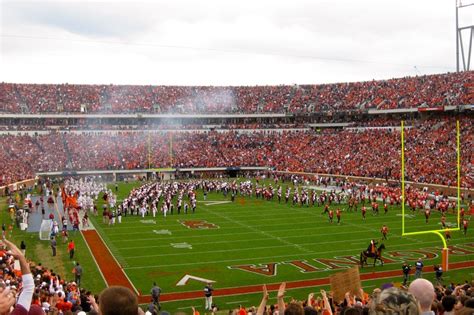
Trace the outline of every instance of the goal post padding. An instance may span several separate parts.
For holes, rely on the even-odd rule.
[[[449,260],[448,256],[449,250],[448,248],[443,248],[442,251],[442,267],[443,271],[448,271],[449,269]]]

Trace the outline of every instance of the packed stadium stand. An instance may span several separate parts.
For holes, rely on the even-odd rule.
[[[11,113],[78,113],[82,112],[99,113],[249,113],[263,112],[272,113],[290,112],[294,113],[322,111],[411,108],[422,106],[436,106],[470,104],[474,104],[474,72],[467,72],[411,77],[390,80],[316,85],[232,87],[164,86],[126,86],[104,85],[72,85],[68,84],[54,85],[17,84],[4,83],[0,84],[0,112]]]
[[[130,170],[169,167],[229,167],[258,166],[281,171],[303,172],[400,180],[401,154],[400,121],[405,120],[405,143],[406,179],[414,182],[452,186],[457,182],[456,121],[459,121],[461,144],[461,187],[473,188],[474,137],[472,107],[474,103],[474,71],[377,81],[318,85],[231,87],[125,86],[103,85],[43,85],[0,83],[0,186],[35,177],[38,172],[96,170]],[[47,310],[52,306],[62,311],[90,310],[90,293],[41,265],[32,267],[34,293],[27,302]],[[373,296],[350,297],[344,305],[332,306],[319,297],[300,297],[301,307],[326,315],[331,307],[335,314],[344,314],[346,309],[360,315],[371,306]],[[436,287],[435,307],[444,311],[442,301],[453,291],[466,291],[455,298],[470,312],[474,305],[472,283],[461,286]],[[22,279],[13,273],[8,280],[17,287],[23,286]],[[9,268],[13,269],[14,259],[7,253],[3,258]],[[244,305],[234,313],[256,313],[256,308],[246,310]],[[145,117],[146,114],[172,114],[164,117]],[[60,300],[52,302],[51,295],[59,292]],[[266,314],[275,309],[276,305],[268,305]],[[192,117],[206,114],[214,114],[209,117]]]
[[[33,177],[35,172],[73,170],[141,169],[151,167],[212,167],[235,166],[266,166],[280,170],[312,172],[328,174],[400,179],[400,131],[393,129],[371,129],[359,130],[327,129],[317,132],[311,130],[293,131],[283,131],[276,129],[272,131],[255,130],[246,133],[231,131],[173,132],[171,141],[169,133],[127,132],[112,132],[56,133],[34,136],[24,136],[4,135],[0,138],[3,149],[0,153],[2,182],[7,183]],[[418,182],[451,185],[456,184],[456,140],[454,121],[428,120],[406,131],[407,155],[407,179]],[[462,187],[472,187],[473,183],[470,167],[474,157],[472,148],[473,118],[463,118],[461,122],[461,138],[465,139],[462,145]]]
[[[472,188],[473,134],[472,105],[474,101],[474,71],[377,81],[320,85],[242,87],[182,87],[160,86],[66,85],[0,84],[0,162],[0,185],[34,177],[36,172],[58,171],[142,169],[152,167],[196,167],[263,166],[279,170],[313,172],[329,174],[400,179],[400,120],[406,120],[407,180],[423,183],[454,185],[456,181],[456,119],[460,119],[462,165],[461,186]],[[130,113],[154,113],[159,115],[167,112],[171,116],[145,119],[139,115],[129,116]],[[458,106],[472,106],[465,111]],[[186,120],[181,118],[183,114],[191,116]],[[194,118],[192,114],[204,116]],[[214,115],[205,117],[206,112]]]

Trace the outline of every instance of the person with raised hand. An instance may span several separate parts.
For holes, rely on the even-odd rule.
[[[14,309],[10,313],[1,309],[1,314],[25,315],[28,314],[31,304],[33,294],[34,290],[34,281],[30,269],[29,265],[21,251],[16,245],[9,241],[3,238],[2,242],[8,248],[12,255],[15,259],[19,260],[22,276],[22,290],[19,296]],[[0,302],[0,305],[7,307],[11,300],[10,293],[6,293],[6,299],[5,303]],[[1,297],[3,300],[4,294],[7,290],[6,289],[1,293]]]
[[[277,293],[277,298],[278,308],[279,314],[284,314],[285,306],[284,297],[286,290],[286,282],[282,282]]]
[[[269,298],[269,295],[267,290],[266,285],[263,285],[262,290],[263,288],[263,294],[261,302],[257,310],[257,315],[263,315],[265,312],[266,304]]]
[[[322,289],[320,292],[323,300],[323,310],[322,314],[325,315],[333,315],[330,303],[328,298],[327,295],[326,291]]]

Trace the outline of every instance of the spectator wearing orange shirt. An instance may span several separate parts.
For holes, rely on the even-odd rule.
[[[242,305],[240,305],[238,313],[238,315],[247,315],[247,312],[244,306]]]
[[[382,236],[382,240],[383,239],[387,240],[387,235],[389,230],[387,226],[385,225],[383,225],[381,229]]]
[[[73,240],[71,239],[69,243],[68,244],[68,250],[70,259],[73,259],[75,251],[75,244]]]
[[[59,298],[57,303],[56,304],[56,308],[60,311],[64,312],[72,310],[73,304],[65,299],[62,292],[58,292],[58,296]]]

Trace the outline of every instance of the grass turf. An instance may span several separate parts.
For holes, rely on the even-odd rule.
[[[401,207],[390,207],[387,216],[382,213],[374,217],[368,209],[366,222],[362,220],[360,208],[358,212],[343,212],[341,225],[328,223],[327,215],[321,215],[322,207],[296,207],[282,203],[252,198],[239,198],[233,203],[212,204],[203,202],[202,192],[198,192],[198,205],[196,214],[169,215],[166,219],[161,216],[154,218],[147,216],[144,220],[156,220],[155,224],[142,222],[142,218],[134,216],[123,217],[123,224],[112,227],[103,224],[101,217],[91,219],[99,232],[137,289],[147,295],[153,281],[157,281],[164,293],[202,290],[204,283],[192,280],[185,286],[179,287],[175,284],[186,274],[216,280],[215,288],[233,287],[309,279],[325,277],[342,269],[330,269],[313,259],[353,256],[357,258],[360,252],[366,248],[371,237],[380,239],[380,227],[386,223],[391,230],[385,243],[388,252],[427,249],[440,255],[440,250],[431,250],[442,245],[438,236],[431,234],[406,237],[401,237]],[[17,243],[25,239],[27,246],[27,257],[36,262],[41,262],[69,279],[73,279],[71,262],[68,257],[66,244],[58,244],[58,256],[53,259],[50,255],[49,242],[40,241],[37,234],[22,232],[15,228],[11,238]],[[83,286],[97,294],[106,286],[82,237],[75,235],[76,258],[84,266]],[[440,217],[438,213],[433,214],[428,225],[424,222],[424,214],[407,212],[406,231],[440,229]],[[230,309],[242,304],[247,306],[259,304],[261,293],[213,298],[221,309]],[[276,276],[266,276],[229,267],[250,264],[257,265],[276,263]],[[162,303],[165,310],[190,312],[190,307],[195,306],[202,311],[204,302],[202,298],[197,300],[179,301]],[[446,272],[444,276],[445,282],[460,282],[473,279],[474,268]],[[220,227],[216,229],[190,229],[181,224],[182,220],[204,220]],[[304,300],[309,292],[317,292],[319,288],[289,289],[286,296]],[[363,281],[366,291],[392,281],[401,281],[401,277]],[[472,235],[465,236],[460,232],[452,232],[453,239],[449,245],[473,243]],[[133,187],[141,186],[139,182],[119,183],[118,199],[124,198]],[[319,270],[305,273],[288,262],[302,259]],[[367,272],[400,269],[401,261],[383,266],[366,267],[360,272]],[[450,255],[450,262],[473,260],[474,254]],[[225,198],[220,194],[210,193],[206,201],[230,201],[230,197]],[[440,263],[440,257],[425,260],[425,270],[431,271],[433,263]],[[411,261],[423,256],[420,252],[404,252]],[[171,243],[189,243],[192,249],[172,247]],[[2,221],[8,224],[10,219],[6,211],[2,211]],[[456,223],[455,215],[450,214],[447,221]],[[4,197],[0,202],[0,209],[6,209]],[[161,230],[169,230],[171,235],[155,233]],[[275,302],[275,293],[271,293],[269,303]],[[428,273],[424,276],[433,281],[435,275]],[[341,209],[347,208],[346,204],[341,204]],[[472,251],[472,246],[464,248]]]
[[[381,239],[380,227],[385,223],[390,229],[388,240],[384,241],[388,254],[399,250],[404,257],[386,256],[398,261],[384,266],[366,267],[360,272],[368,272],[395,269],[399,269],[403,260],[413,261],[424,255],[416,250],[428,248],[438,256],[424,259],[425,269],[431,271],[433,264],[440,263],[441,241],[437,235],[429,234],[401,238],[401,207],[390,206],[388,214],[384,215],[382,205],[378,216],[373,216],[369,207],[365,222],[359,212],[343,212],[341,224],[329,223],[326,215],[322,215],[322,207],[294,207],[288,204],[252,198],[237,198],[234,203],[213,204],[208,201],[230,201],[230,196],[224,198],[222,194],[210,193],[205,203],[202,193],[198,192],[198,206],[195,214],[184,214],[141,218],[136,216],[124,217],[122,224],[110,227],[102,222],[102,217],[92,218],[95,226],[137,289],[144,294],[148,294],[153,281],[157,282],[164,293],[203,290],[204,283],[191,280],[184,286],[176,286],[177,282],[187,274],[216,281],[215,288],[233,287],[327,277],[331,274],[343,269],[332,269],[314,260],[339,256],[351,256],[358,258],[360,251],[366,249],[370,238]],[[440,229],[440,215],[434,212],[427,225],[422,213],[413,214],[409,211],[405,220],[407,232],[413,231]],[[231,308],[241,301],[246,305],[257,305],[260,297],[257,293],[239,296],[215,298],[215,302],[223,308]],[[263,266],[276,262],[276,275],[270,276],[244,271],[235,267],[241,265]],[[472,279],[473,269],[448,271],[445,275],[445,281],[459,282]],[[189,229],[180,222],[187,220],[195,221],[204,220],[219,227],[214,229]],[[202,306],[204,301],[164,302],[166,310],[176,311],[191,305]],[[460,232],[452,232],[451,246],[472,243],[473,237],[465,236]],[[318,269],[313,272],[304,273],[289,262],[302,260]],[[140,183],[119,184],[118,199],[124,198],[132,188]],[[289,294],[302,300],[314,288],[289,290]],[[365,287],[376,286],[389,281],[401,281],[401,271],[398,279],[382,279],[364,282]],[[474,255],[470,253],[462,255],[450,255],[450,262],[472,260]],[[449,213],[447,221],[455,224],[456,216]],[[433,274],[426,274],[427,279],[434,279]],[[344,204],[340,204],[341,210],[348,207]],[[187,249],[185,243],[193,247]],[[171,234],[160,234],[167,231]],[[338,205],[330,207],[336,209]]]

